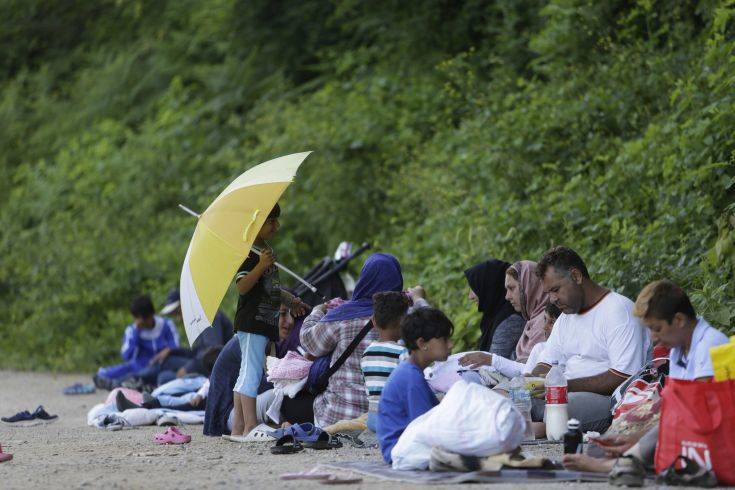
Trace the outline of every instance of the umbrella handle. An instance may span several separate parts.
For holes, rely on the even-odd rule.
[[[278,261],[273,264],[286,273],[290,275],[300,282],[312,291],[312,292],[317,293],[317,288],[295,273],[285,266],[279,263]],[[189,208],[181,204],[178,204],[178,207],[189,214],[199,219],[201,215],[197,213]],[[261,255],[261,251],[252,246],[251,250],[259,256]]]

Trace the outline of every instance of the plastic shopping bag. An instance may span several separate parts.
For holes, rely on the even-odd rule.
[[[464,455],[483,457],[510,451],[518,447],[523,439],[525,428],[525,420],[513,405],[510,400],[481,385],[460,380],[453,385],[439,405],[412,422],[406,429],[391,453],[394,469],[404,470],[428,468],[432,447],[439,447],[445,450]]]

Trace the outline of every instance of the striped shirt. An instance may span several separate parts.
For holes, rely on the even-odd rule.
[[[393,371],[408,354],[407,349],[403,346],[396,342],[384,342],[374,341],[366,349],[361,360],[361,369],[364,377],[370,412],[377,412],[381,394],[388,378]]]

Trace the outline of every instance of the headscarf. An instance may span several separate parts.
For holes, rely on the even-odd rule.
[[[400,292],[403,288],[403,281],[400,264],[393,255],[382,253],[376,253],[367,258],[362,269],[354,290],[351,299],[340,306],[329,311],[320,321],[325,322],[351,320],[357,318],[364,318],[373,316],[373,295],[379,292],[393,291]]]
[[[497,259],[491,259],[467,269],[464,273],[470,287],[478,298],[478,311],[483,314],[480,323],[481,336],[477,348],[482,351],[489,351],[491,346],[494,332],[498,325],[515,312],[511,304],[505,298],[506,291],[504,286],[505,272],[511,264]]]
[[[518,274],[520,289],[520,301],[522,309],[521,314],[527,322],[516,348],[516,357],[519,362],[525,362],[536,344],[544,340],[544,310],[548,300],[548,295],[544,292],[541,279],[536,276],[536,262],[524,260],[517,262],[511,266]]]

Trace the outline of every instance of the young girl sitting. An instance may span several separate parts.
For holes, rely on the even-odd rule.
[[[377,434],[383,458],[387,463],[391,463],[391,451],[408,424],[438,404],[438,400],[425,380],[423,370],[435,361],[445,361],[450,354],[453,345],[450,339],[453,332],[453,324],[440,310],[432,308],[419,308],[405,317],[401,325],[402,338],[409,353],[408,360],[400,364],[390,375],[382,392],[378,409]]]

